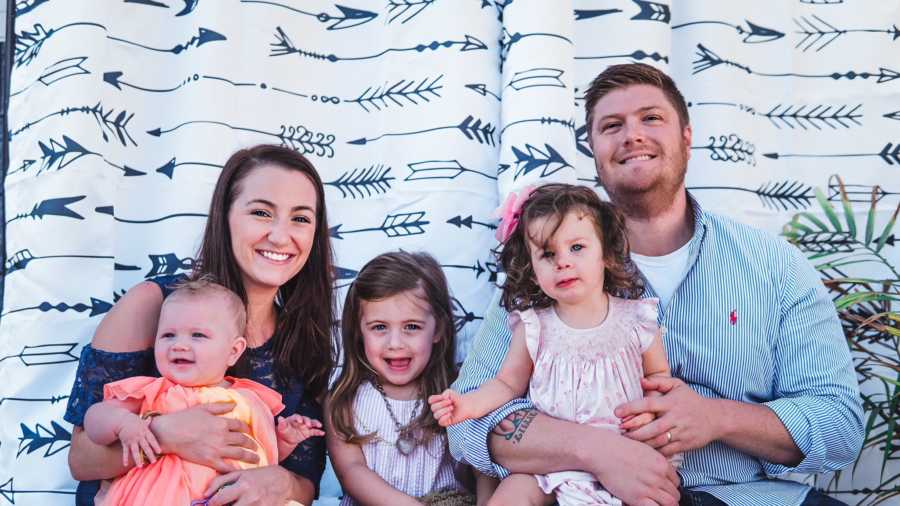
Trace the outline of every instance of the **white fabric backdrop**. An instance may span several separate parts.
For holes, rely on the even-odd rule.
[[[617,0],[345,0],[219,0],[17,0],[9,118],[10,164],[5,177],[5,270],[0,341],[0,496],[17,504],[69,504],[74,487],[65,469],[70,426],[61,420],[79,352],[106,310],[127,288],[150,276],[190,270],[214,181],[227,156],[237,148],[261,142],[283,143],[308,155],[325,180],[341,293],[359,268],[377,252],[394,249],[428,249],[443,264],[456,299],[462,357],[484,311],[496,270],[488,248],[494,247],[492,209],[509,190],[539,181],[596,182],[585,137],[582,96],[591,79],[609,64],[639,61],[663,68],[675,78],[689,102],[695,136],[687,184],[705,207],[777,233],[795,211],[815,207],[812,186],[827,187],[834,172],[866,196],[875,183],[885,190],[882,221],[888,220],[899,193],[900,61],[898,54],[899,3],[814,0],[721,2]],[[864,465],[841,490],[870,486],[880,470]],[[897,264],[898,253],[891,243],[886,254]]]

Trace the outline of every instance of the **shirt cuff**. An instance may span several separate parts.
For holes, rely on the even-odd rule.
[[[483,474],[503,479],[510,474],[508,470],[491,460],[488,445],[488,437],[495,427],[510,414],[520,410],[533,409],[533,404],[529,400],[518,398],[507,403],[483,418],[468,421],[448,427],[448,436],[450,443],[451,454],[456,460],[471,465]]]
[[[800,463],[793,467],[773,463],[760,459],[767,474],[771,476],[776,476],[791,472],[806,473],[822,472],[824,465],[824,451],[818,451],[816,438],[814,436],[815,429],[807,416],[802,400],[789,398],[779,398],[765,403],[778,417],[788,431],[792,439],[804,456]]]

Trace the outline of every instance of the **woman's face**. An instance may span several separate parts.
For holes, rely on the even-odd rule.
[[[239,184],[239,192],[231,206],[228,217],[233,255],[241,271],[243,284],[248,294],[262,290],[276,290],[297,274],[305,265],[314,241],[316,228],[317,196],[315,187],[311,179],[300,171],[267,164],[252,169]]]

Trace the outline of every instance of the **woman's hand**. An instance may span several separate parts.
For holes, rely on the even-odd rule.
[[[252,464],[258,463],[259,458],[255,451],[258,445],[247,435],[251,430],[244,421],[218,416],[230,412],[234,407],[233,403],[221,402],[200,405],[154,418],[151,424],[151,428],[159,441],[163,453],[173,453],[188,461],[213,468],[222,473],[228,473],[237,469],[235,465],[227,461],[227,459],[237,460]]]
[[[222,506],[226,505],[241,506],[277,506],[284,505],[291,497],[291,483],[292,477],[290,472],[278,466],[274,465],[231,472],[215,478],[204,493],[204,497],[208,497],[208,506]]]

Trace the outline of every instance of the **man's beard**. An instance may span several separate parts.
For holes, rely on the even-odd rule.
[[[676,167],[665,169],[649,186],[641,188],[631,188],[624,184],[617,187],[604,184],[604,188],[612,201],[627,217],[642,220],[651,218],[660,214],[672,206],[684,182],[687,166],[687,148],[681,146],[669,164]]]

